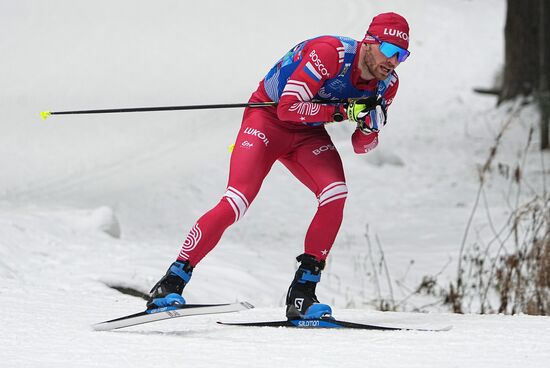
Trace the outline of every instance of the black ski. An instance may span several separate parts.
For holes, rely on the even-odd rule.
[[[338,328],[372,330],[378,330],[395,331],[399,330],[418,331],[432,331],[436,332],[441,331],[449,331],[453,326],[448,326],[441,328],[421,328],[409,327],[387,326],[367,324],[357,323],[327,318],[322,318],[320,319],[296,320],[266,321],[254,322],[217,322],[222,325],[237,326],[260,327],[279,327],[302,328],[327,328],[331,329]]]
[[[254,308],[254,306],[246,302],[226,304],[189,304],[146,310],[142,312],[125,316],[93,325],[93,329],[100,331],[105,331],[147,323],[166,319],[189,316],[195,315],[214,314],[234,312]]]

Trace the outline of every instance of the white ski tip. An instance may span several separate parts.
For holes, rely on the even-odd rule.
[[[244,308],[245,309],[253,309],[255,308],[252,304],[245,301],[244,302],[240,302],[240,303]]]
[[[91,327],[97,331],[105,331],[148,323],[173,318],[197,315],[202,315],[228,313],[241,311],[254,308],[253,305],[247,302],[237,302],[229,304],[192,304],[182,305],[178,307],[169,309],[165,308],[158,308],[158,310],[147,310],[142,312],[95,324]]]
[[[100,323],[92,325],[93,330],[98,331],[105,331],[112,330],[113,328],[111,324],[105,323]]]

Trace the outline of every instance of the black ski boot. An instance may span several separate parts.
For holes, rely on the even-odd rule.
[[[302,263],[296,272],[295,277],[288,290],[286,301],[286,315],[289,320],[301,319],[330,318],[332,314],[331,307],[325,304],[320,304],[315,294],[316,284],[320,281],[321,273],[325,265],[325,261],[319,261],[313,256],[307,254],[303,254],[297,257],[297,261]]]
[[[165,275],[155,285],[151,290],[149,295],[149,299],[147,303],[147,309],[153,309],[172,306],[186,304],[185,300],[181,295],[186,284],[189,282],[192,275],[193,268],[188,261],[183,262],[179,261],[175,261],[170,267]]]

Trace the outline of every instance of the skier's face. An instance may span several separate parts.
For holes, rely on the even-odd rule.
[[[386,57],[379,49],[379,44],[372,44],[363,43],[362,48],[364,49],[362,61],[360,59],[360,68],[362,72],[362,77],[371,77],[366,79],[371,79],[375,78],[379,80],[383,80],[387,78],[392,71],[400,64],[397,59],[397,55],[395,55],[390,58]]]

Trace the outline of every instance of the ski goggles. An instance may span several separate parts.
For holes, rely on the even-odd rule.
[[[393,56],[397,54],[397,61],[401,63],[407,59],[410,54],[411,53],[407,50],[391,43],[381,40],[377,37],[369,33],[366,33],[380,44],[379,49],[382,54],[388,58],[392,58]]]

